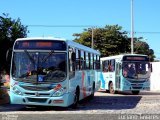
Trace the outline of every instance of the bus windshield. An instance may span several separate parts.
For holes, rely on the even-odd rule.
[[[123,74],[124,77],[134,79],[142,79],[149,78],[150,76],[150,66],[149,62],[142,62],[138,61],[140,62],[123,62],[122,68]]]
[[[13,56],[12,71],[12,77],[17,81],[25,82],[38,83],[45,83],[60,82],[66,79],[67,74],[66,70],[66,53],[64,52],[53,52],[55,51],[47,52],[33,52],[25,50],[26,51],[20,52],[14,52]]]

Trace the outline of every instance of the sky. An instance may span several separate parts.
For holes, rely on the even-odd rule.
[[[85,28],[96,27],[104,27],[107,25],[117,25],[122,26],[122,30],[127,31],[131,31],[131,0],[0,0],[0,17],[4,13],[8,13],[11,18],[15,19],[20,18],[22,24],[28,26],[29,34],[28,32],[28,37],[58,37],[67,39],[72,40],[74,39],[73,34],[76,33],[81,33]],[[160,59],[160,30],[159,31],[160,25],[160,14],[159,16],[160,9],[159,4],[160,6],[160,0],[134,0],[134,7],[133,5],[134,11],[134,27],[135,37],[143,37],[144,41],[148,43],[151,49],[153,49],[157,59]],[[46,27],[35,26],[37,25],[43,25]],[[129,33],[128,36],[132,36]]]

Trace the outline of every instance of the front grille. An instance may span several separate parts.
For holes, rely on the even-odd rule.
[[[131,87],[134,89],[142,89],[142,87]]]
[[[48,100],[45,98],[27,98],[29,102],[35,102],[44,103]]]
[[[55,78],[50,79],[52,78],[48,79],[43,80],[45,81],[38,81],[38,83],[36,79],[38,78],[33,78],[35,79],[31,81],[30,79],[17,79],[19,78],[15,79],[15,81],[27,83],[31,83],[36,85],[37,84],[50,84],[64,81],[66,78],[65,76],[65,78],[60,76],[58,76]]]
[[[129,82],[134,83],[144,83],[146,81],[144,80],[136,80],[132,81],[134,80],[129,80]]]
[[[50,97],[50,93],[38,93],[38,96],[41,97]],[[36,93],[25,92],[25,95],[29,95],[36,96]]]
[[[40,86],[19,86],[26,90],[37,91],[48,91],[52,89],[51,87],[46,87],[42,86],[44,87]]]
[[[144,84],[132,84],[132,88],[135,89],[142,89],[143,85]]]

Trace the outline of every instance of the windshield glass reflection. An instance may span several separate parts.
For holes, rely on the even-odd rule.
[[[24,52],[15,52],[14,54],[12,70],[12,74],[13,78],[19,81],[30,82],[40,82],[38,83],[45,82],[58,82],[63,81],[66,77],[66,53],[57,53],[53,51],[49,52],[30,52],[26,51]]]
[[[135,79],[142,78],[149,78],[150,76],[150,64],[147,62],[134,62],[136,63],[132,62],[124,62],[123,65],[122,69],[123,67],[123,76],[127,78],[131,78]]]

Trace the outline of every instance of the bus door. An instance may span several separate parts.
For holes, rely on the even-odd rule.
[[[116,73],[115,78],[115,85],[117,90],[119,90],[121,86],[120,87],[121,81],[120,73],[121,67],[121,63],[117,62],[116,63],[116,70],[115,75]]]

